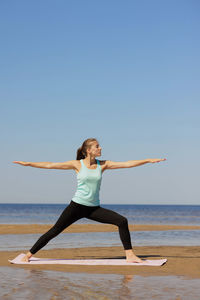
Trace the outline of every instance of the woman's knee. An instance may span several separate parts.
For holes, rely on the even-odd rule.
[[[127,218],[122,216],[119,221],[118,224],[119,227],[127,227],[128,225],[128,219]]]

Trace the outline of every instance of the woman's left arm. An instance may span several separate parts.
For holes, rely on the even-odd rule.
[[[165,158],[163,159],[153,159],[135,160],[131,160],[124,162],[116,162],[108,160],[104,161],[104,169],[113,169],[126,168],[130,168],[142,165],[148,163],[157,163],[161,161],[165,161],[167,159]]]

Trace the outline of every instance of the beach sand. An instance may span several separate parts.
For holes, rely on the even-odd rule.
[[[184,276],[188,278],[200,278],[200,246],[142,246],[138,247],[136,246],[132,248],[136,254],[141,258],[148,259],[158,259],[167,258],[168,260],[166,264],[160,267],[140,266],[102,266],[52,265],[17,265],[9,263],[7,259],[12,259],[21,253],[25,253],[28,252],[23,249],[16,251],[0,251],[0,266],[5,266],[15,268],[23,268],[27,269],[61,271],[65,272],[90,273],[134,275],[147,276],[166,276],[171,275],[180,276]],[[73,259],[82,259],[125,258],[125,253],[123,247],[93,247],[57,249],[45,250],[45,247],[43,248],[34,255],[35,257],[46,258]],[[40,224],[15,225],[0,224],[0,234],[15,234],[44,233],[52,227],[52,225]],[[117,226],[100,224],[73,224],[63,232],[110,232],[118,230]],[[200,226],[184,226],[162,225],[129,225],[130,230],[182,230],[200,229]]]
[[[0,224],[0,234],[37,234],[41,233],[42,234],[49,230],[53,225],[54,224]],[[118,230],[117,226],[113,225],[105,224],[72,224],[61,233],[67,233],[67,232],[71,233],[92,232],[113,232],[118,231]],[[130,224],[129,226],[129,230],[132,231],[155,231],[178,230],[200,230],[200,226],[196,226],[170,225],[151,225],[149,224],[145,225],[139,224],[134,225]]]

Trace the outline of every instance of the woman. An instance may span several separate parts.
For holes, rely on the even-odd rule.
[[[99,193],[100,185],[101,185],[102,173],[106,170],[110,169],[129,168],[139,166],[148,163],[154,163],[166,160],[167,159],[156,159],[134,160],[123,162],[117,162],[106,160],[97,160],[96,157],[101,156],[101,148],[96,138],[89,138],[84,141],[82,145],[77,151],[77,158],[78,159],[59,163],[47,162],[34,162],[14,161],[14,162],[25,166],[29,166],[38,168],[75,170],[77,174],[77,182],[78,180],[77,190],[70,203],[64,210],[55,224],[52,228],[40,237],[27,254],[23,257],[22,261],[28,262],[31,256],[37,252],[49,242],[53,238],[63,231],[66,228],[76,221],[84,217],[88,218],[88,219],[104,223],[113,224],[118,227],[120,238],[124,248],[126,256],[126,260],[129,262],[143,262],[140,258],[135,255],[132,249],[130,233],[129,231],[127,218],[111,210],[100,207]]]

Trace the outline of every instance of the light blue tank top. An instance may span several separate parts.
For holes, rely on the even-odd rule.
[[[99,160],[97,160],[97,165],[96,169],[90,169],[86,167],[82,159],[80,160],[81,164],[81,168],[80,170],[77,174],[77,183],[78,183],[76,192],[72,199],[74,202],[88,206],[96,206],[100,205],[99,194],[102,176],[102,171],[101,166]]]

